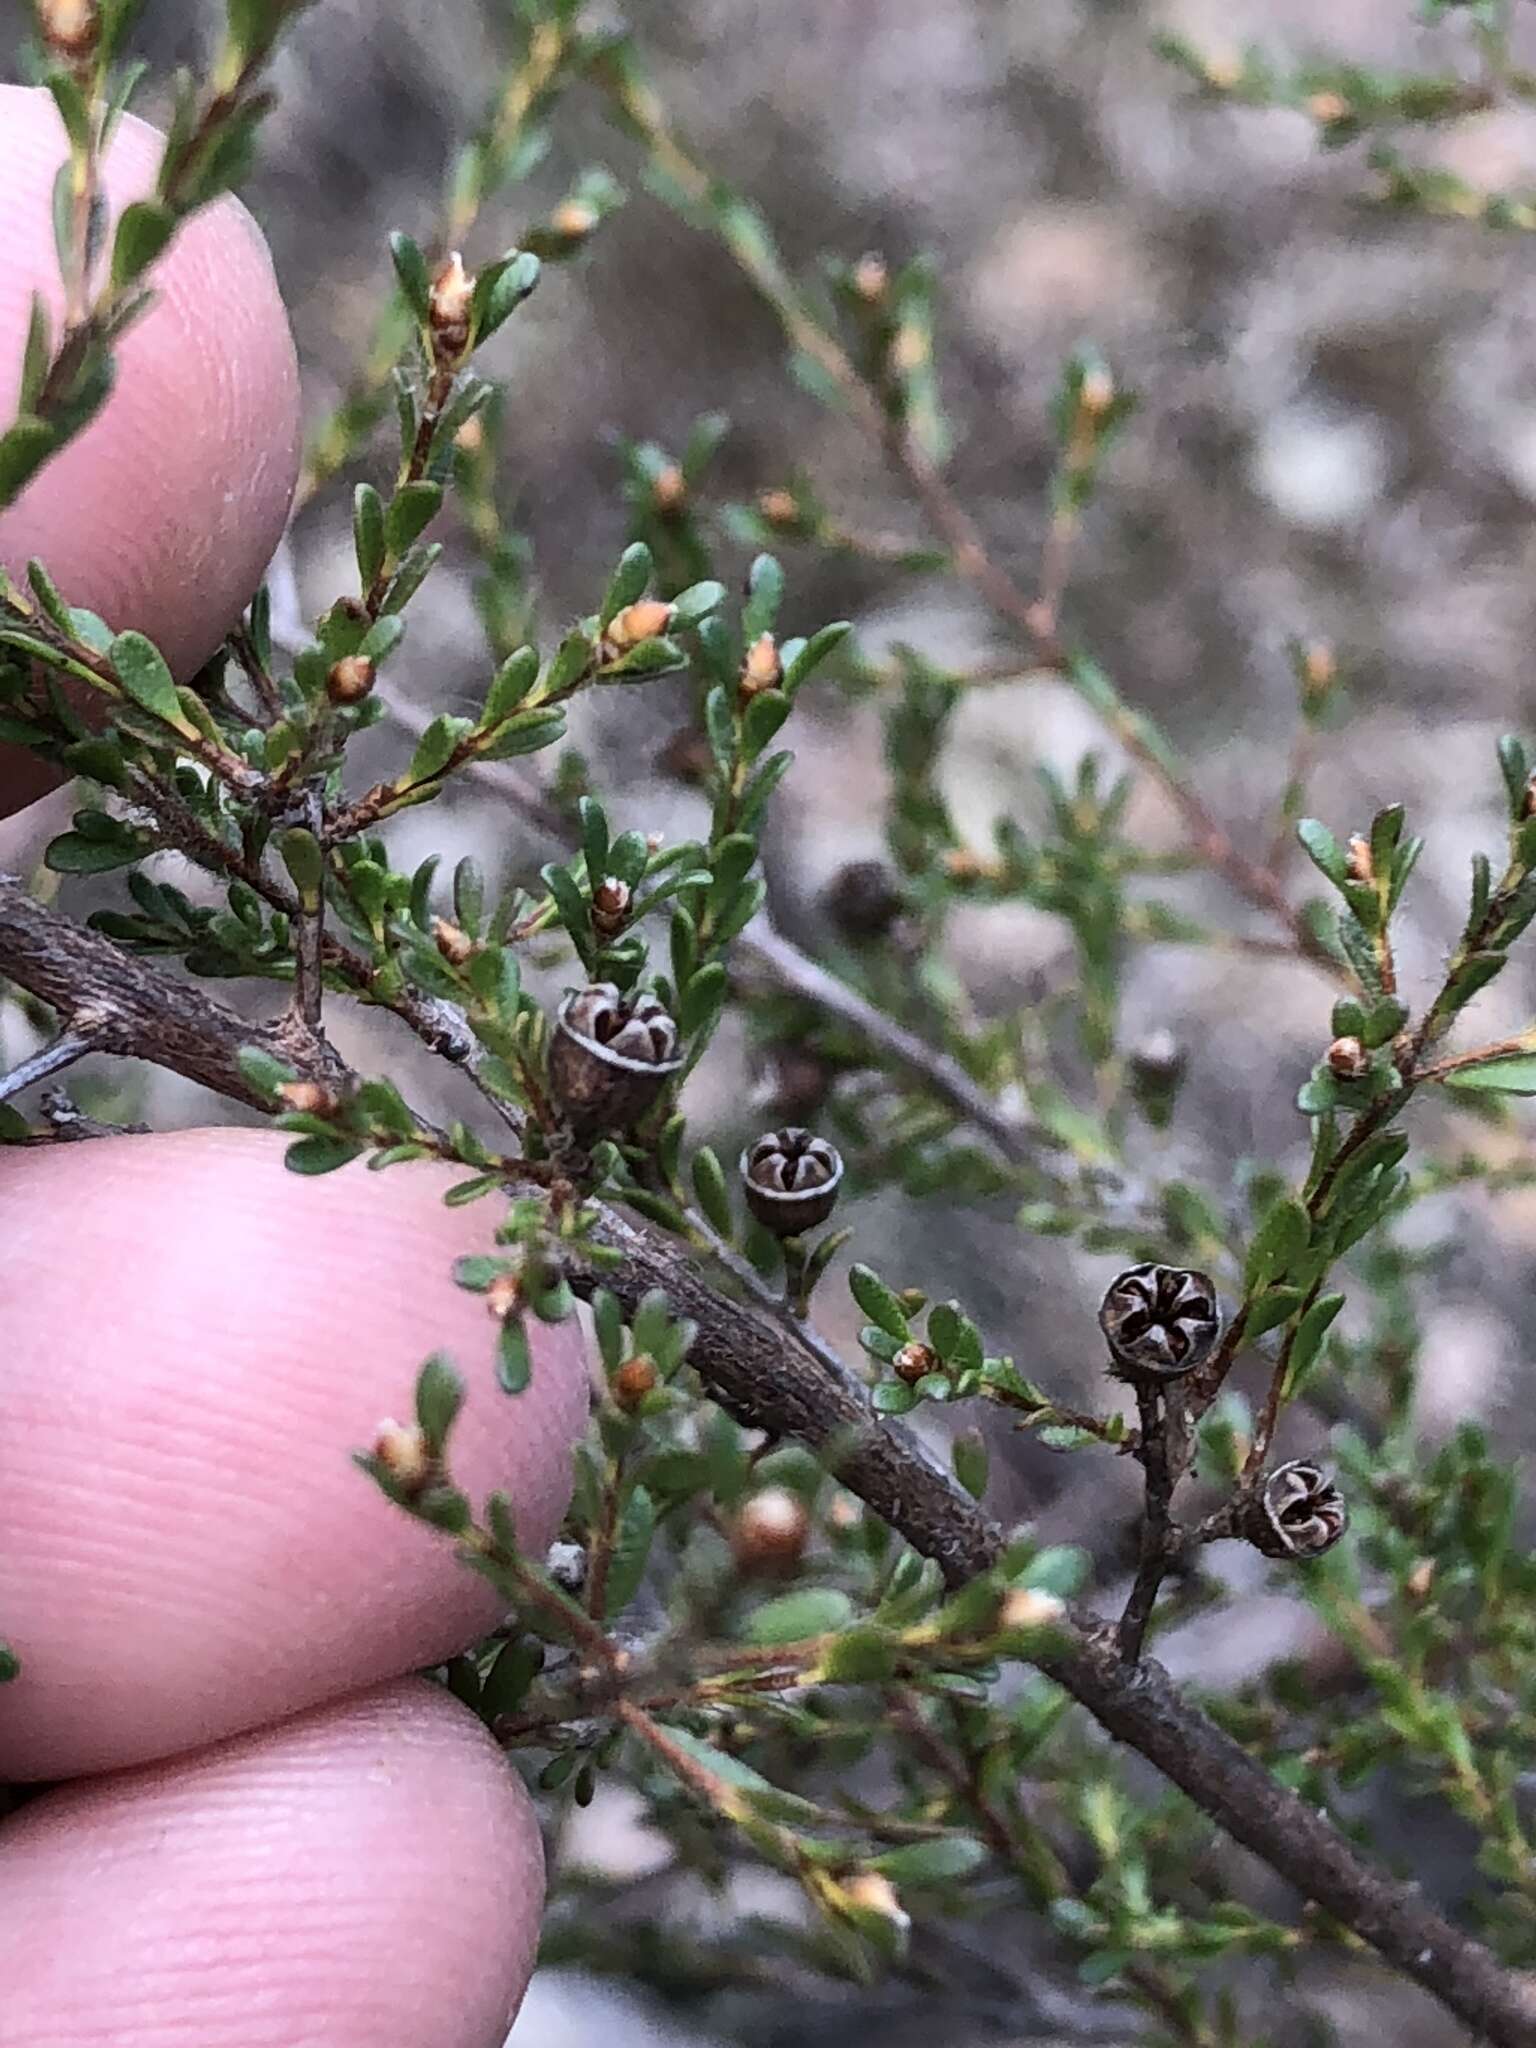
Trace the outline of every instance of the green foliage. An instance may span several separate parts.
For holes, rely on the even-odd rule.
[[[1286,877],[1236,850],[1171,742],[1089,652],[1059,638],[1068,552],[1135,419],[1135,398],[1090,344],[1061,367],[1038,597],[986,559],[944,477],[943,276],[931,258],[830,260],[801,281],[756,206],[692,159],[646,79],[637,49],[560,0],[522,0],[508,25],[512,66],[458,155],[432,233],[390,238],[389,293],[349,394],[309,451],[306,490],[352,469],[352,572],[298,650],[275,648],[265,594],[191,688],[147,638],[70,607],[41,566],[0,586],[0,733],[81,782],[80,806],[44,858],[59,877],[111,876],[89,922],[123,951],[198,978],[275,983],[290,1003],[281,1034],[253,1024],[234,1091],[274,1116],[296,1174],[449,1164],[448,1207],[476,1207],[453,1278],[485,1305],[483,1356],[424,1361],[409,1424],[388,1423],[357,1461],[397,1507],[432,1526],[503,1598],[509,1624],[443,1672],[557,1809],[617,1779],[638,1790],[678,1869],[717,1883],[750,1858],[791,1877],[812,1909],[772,1935],[814,1969],[855,1978],[909,1970],[908,1920],[1031,1913],[1061,1970],[1194,2048],[1252,2040],[1245,1963],[1300,1974],[1338,1935],[1323,1917],[1231,1900],[1197,1809],[1151,1791],[1088,1731],[1051,1672],[1090,1558],[1015,1531],[998,1565],[957,1587],[843,1483],[847,1444],[914,1414],[954,1499],[991,1505],[1014,1431],[1055,1455],[1139,1465],[1146,1495],[1139,1570],[1152,1632],[1233,1596],[1203,1561],[1213,1542],[1254,1541],[1348,1659],[1336,1693],[1280,1662],[1217,1705],[1252,1754],[1355,1835],[1371,1831],[1361,1791],[1399,1783],[1471,1832],[1477,1874],[1464,1908],[1511,1967],[1536,1968],[1536,1897],[1525,1762],[1536,1723],[1535,1584],[1514,1471],[1469,1424],[1426,1454],[1414,1435],[1419,1299],[1440,1254],[1397,1226],[1424,1194],[1530,1186],[1529,1166],[1426,1151],[1419,1097],[1492,1123],[1536,1091],[1536,1034],[1447,1048],[1536,915],[1532,756],[1516,736],[1499,743],[1507,844],[1474,860],[1466,917],[1435,987],[1400,986],[1397,938],[1421,844],[1394,803],[1355,830],[1306,816],[1305,747],[1274,804],[1328,893],[1294,904]],[[880,444],[934,518],[935,540],[872,548],[792,461],[748,504],[718,500],[728,421],[707,411],[679,441],[618,444],[627,537],[577,617],[541,618],[532,545],[507,514],[498,436],[506,395],[476,352],[624,198],[602,165],[465,286],[467,315],[445,316],[443,263],[538,160],[566,89],[595,86],[659,198],[718,244],[784,330],[791,375]],[[114,348],[183,221],[240,177],[267,101],[259,83],[294,0],[232,0],[215,82],[180,84],[154,193],[111,220],[59,203],[60,268],[88,313],[70,343],[33,304],[16,418],[0,434],[0,506],[93,416],[110,391]],[[1265,919],[1267,944],[1329,977],[1289,1144],[1273,1159],[1202,1161],[1175,1113],[1189,1048],[1156,1047],[1125,1008],[1126,974],[1142,948],[1256,943],[1191,911],[1179,878],[1213,868]],[[1085,1253],[1211,1274],[1224,1330],[1199,1367],[1152,1386],[1117,1365],[1085,1407],[1037,1381],[1035,1326],[1003,1332],[996,1299],[949,1300],[941,1253],[864,1205],[896,1195]],[[1106,745],[1018,790],[996,818],[957,816],[947,775],[957,708],[989,679],[903,647],[874,660],[843,621],[817,622],[796,548],[922,575],[961,569],[1098,723]],[[763,844],[814,693],[872,702],[884,741],[883,834],[895,912],[811,962],[773,930]],[[518,1401],[581,1293],[592,1307],[595,1399],[560,1548],[545,1560],[518,1551],[514,1502],[469,1499],[453,1480],[453,1429],[476,1374]],[[844,1160],[842,1213],[780,1237],[733,1163],[757,1132],[688,1084],[730,1015],[770,1061],[792,1055]],[[1439,124],[1471,110],[1462,76],[1388,77],[1351,65],[1227,66],[1166,44],[1203,96],[1303,109],[1329,147]],[[585,1133],[561,1092],[554,990],[594,983],[658,1002],[677,1029],[677,1069],[625,1127]],[[620,686],[681,708],[698,835],[667,845],[562,748],[571,706],[600,721]],[[487,647],[473,695],[357,769],[399,650],[431,666],[412,601],[466,547]],[[709,1398],[725,1300],[813,1358],[850,1426],[816,1454]],[[496,778],[548,837],[544,855],[402,865],[391,821],[479,777]],[[330,1063],[319,1031],[343,1001],[380,1009],[457,1068],[478,1114],[441,1128],[395,1079]],[[1024,907],[1059,928],[1073,971],[1006,1015],[956,970],[955,921]],[[1280,1433],[1337,1465],[1351,1532],[1310,1562],[1275,1557],[1261,1522]],[[93,68],[49,72],[69,140],[64,201],[133,90],[110,6]],[[589,1911],[576,1884],[556,1901],[548,1951],[685,1981],[667,1929]],[[1522,227],[1528,207],[1376,154],[1390,198]],[[1298,734],[1348,753],[1331,652],[1295,648]],[[1038,1307],[1098,1367],[1097,1276]],[[676,1296],[634,1283],[635,1217],[691,1282]],[[1532,96],[1503,49],[1501,8],[1464,12],[1505,89]],[[1175,851],[1145,843],[1134,798],[1149,783],[1187,831]],[[51,1141],[0,1095],[0,1143]],[[821,1330],[856,1329],[861,1381]],[[725,1938],[703,1967],[746,1976]],[[199,871],[179,888],[161,854]]]

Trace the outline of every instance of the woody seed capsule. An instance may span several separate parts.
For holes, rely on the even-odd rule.
[[[823,1222],[834,1208],[843,1171],[842,1158],[830,1144],[802,1127],[792,1126],[765,1134],[741,1155],[739,1170],[746,1202],[753,1216],[777,1237],[793,1237]]]
[[[1276,1467],[1256,1494],[1250,1496],[1237,1519],[1237,1532],[1269,1558],[1303,1560],[1320,1557],[1340,1539],[1348,1524],[1348,1507],[1341,1493],[1321,1467],[1311,1461],[1297,1460]]]
[[[625,1131],[640,1118],[681,1064],[676,1025],[657,999],[648,993],[622,995],[614,983],[599,983],[568,995],[559,1009],[549,1051],[549,1080],[557,1103],[574,1136],[583,1141],[606,1131]]]
[[[1220,1333],[1221,1318],[1212,1281],[1202,1272],[1148,1263],[1125,1270],[1110,1284],[1099,1310],[1099,1321],[1115,1367],[1126,1376],[1163,1380],[1179,1377],[1197,1368],[1211,1352]]]

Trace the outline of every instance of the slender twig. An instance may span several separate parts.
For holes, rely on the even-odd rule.
[[[1117,1630],[1121,1655],[1132,1664],[1138,1659],[1157,1596],[1175,1550],[1170,1502],[1175,1480],[1168,1453],[1168,1424],[1158,1388],[1138,1381],[1136,1391],[1141,1426],[1137,1454],[1145,1473],[1145,1501],[1138,1570]]]
[[[4,1104],[30,1086],[53,1077],[97,1049],[98,1042],[88,1029],[73,1025],[59,1033],[50,1043],[0,1077],[0,1104]]]
[[[1114,1736],[1139,1752],[1235,1838],[1499,2048],[1531,2048],[1536,2041],[1536,1986],[1429,1906],[1415,1887],[1376,1869],[1326,1817],[1294,1794],[1188,1699],[1152,1659],[1126,1665],[1113,1630],[1091,1613],[1064,1612],[1037,1662]],[[710,1397],[746,1426],[794,1438],[825,1459],[842,1482],[958,1586],[995,1566],[1004,1551],[1004,1534],[904,1430],[880,1423],[854,1375],[830,1372],[803,1353],[777,1321],[719,1294],[683,1246],[601,1204],[593,1241],[619,1257],[615,1267],[572,1269],[578,1293],[607,1286],[629,1315],[653,1288],[699,1329],[689,1362]],[[247,1103],[260,1100],[238,1063],[241,1049],[255,1042],[317,1079],[349,1079],[330,1048],[278,1026],[256,1026],[199,989],[182,984],[37,903],[11,878],[0,877],[0,971],[65,1015],[87,1003],[109,1020],[103,1049],[166,1066]]]

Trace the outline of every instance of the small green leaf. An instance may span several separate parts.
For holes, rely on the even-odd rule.
[[[404,484],[393,498],[385,516],[385,540],[390,554],[404,555],[441,509],[444,493],[441,483],[418,480]]]
[[[1097,1446],[1101,1441],[1095,1433],[1075,1425],[1052,1424],[1041,1427],[1035,1433],[1038,1441],[1051,1450],[1068,1452]]]
[[[278,1087],[297,1078],[295,1070],[262,1049],[255,1047],[244,1047],[237,1055],[238,1064],[246,1079],[255,1090],[268,1097],[275,1098]]]
[[[748,597],[742,613],[742,635],[749,646],[762,635],[774,630],[782,604],[784,589],[784,573],[775,556],[765,553],[754,558],[748,573]]]
[[[111,267],[111,278],[114,289],[121,290],[140,276],[163,252],[176,232],[179,218],[170,207],[157,200],[143,200],[129,204],[119,216],[114,238]]]
[[[1265,1214],[1254,1237],[1245,1265],[1245,1286],[1251,1292],[1286,1274],[1304,1255],[1310,1245],[1311,1223],[1306,1207],[1293,1196],[1287,1195],[1274,1203]]]
[[[1305,1300],[1305,1290],[1292,1286],[1274,1286],[1259,1294],[1251,1303],[1244,1330],[1245,1339],[1256,1339],[1288,1320]]]
[[[653,565],[651,551],[643,542],[635,542],[625,549],[609,582],[598,616],[599,629],[604,631],[618,613],[637,601],[644,593],[651,577]]]
[[[1536,1053],[1492,1060],[1461,1068],[1444,1076],[1444,1085],[1468,1092],[1491,1092],[1525,1096],[1536,1095]]]
[[[945,1363],[957,1370],[980,1370],[983,1358],[983,1345],[976,1327],[954,1302],[939,1303],[930,1311],[927,1328],[928,1339]]]
[[[432,1455],[441,1456],[465,1397],[465,1382],[444,1353],[434,1353],[424,1363],[419,1372],[415,1392],[415,1417]]]
[[[386,554],[386,546],[383,502],[377,489],[365,481],[357,486],[354,495],[353,520],[354,545],[360,581],[365,590],[372,585],[383,565]]]
[[[283,1162],[289,1171],[309,1176],[317,1176],[337,1170],[356,1159],[364,1148],[361,1143],[344,1137],[315,1135],[301,1138],[287,1148]]]
[[[951,1459],[956,1478],[974,1499],[981,1499],[985,1494],[989,1472],[989,1455],[986,1439],[979,1429],[971,1428],[958,1433],[951,1447]]]
[[[1341,1293],[1331,1293],[1318,1298],[1300,1319],[1292,1339],[1283,1394],[1288,1401],[1301,1392],[1320,1356],[1327,1333],[1344,1304],[1345,1296]]]
[[[428,726],[420,738],[403,781],[406,786],[431,781],[440,775],[449,764],[459,744],[473,728],[469,720],[447,714],[439,714]]]
[[[873,1324],[899,1343],[905,1343],[911,1335],[909,1322],[896,1295],[871,1268],[863,1264],[855,1264],[849,1271],[849,1286],[856,1303]]]
[[[187,730],[171,672],[157,648],[141,633],[129,631],[118,634],[113,640],[111,652],[112,666],[127,695],[145,710],[182,731]]]
[[[535,289],[540,277],[541,267],[538,257],[528,251],[515,251],[488,268],[478,279],[473,304],[475,335],[477,343],[490,338]]]
[[[883,1414],[898,1416],[908,1413],[918,1404],[918,1396],[913,1388],[898,1380],[880,1381],[872,1390],[871,1403],[876,1411]]]
[[[20,1659],[8,1643],[0,1640],[0,1684],[10,1683],[17,1679],[22,1669]]]
[[[505,1393],[516,1396],[526,1390],[532,1379],[532,1353],[525,1324],[522,1316],[511,1316],[501,1327],[497,1342],[496,1368],[498,1383]]]
[[[424,257],[417,243],[410,236],[397,232],[390,235],[390,249],[398,281],[407,304],[423,326],[429,321],[431,285]]]
[[[705,580],[689,586],[673,600],[673,625],[675,629],[684,629],[695,626],[704,618],[718,610],[726,595],[724,586],[719,581]]]
[[[324,877],[325,857],[318,841],[313,833],[304,828],[294,828],[282,833],[277,848],[306,908],[318,901]]]
[[[494,727],[508,717],[524,699],[537,679],[540,664],[537,648],[525,646],[516,650],[498,669],[487,697],[481,721],[482,727]]]
[[[1314,863],[1325,876],[1337,886],[1342,887],[1348,878],[1346,856],[1333,834],[1326,826],[1316,819],[1304,818],[1297,823],[1296,831],[1298,840]]]
[[[22,415],[0,438],[0,508],[10,504],[60,443],[62,437],[55,425],[34,416]]]
[[[718,1157],[710,1147],[704,1146],[695,1154],[692,1164],[692,1179],[696,1198],[701,1210],[710,1223],[723,1237],[730,1238],[735,1227],[728,1185]]]
[[[791,699],[820,664],[848,637],[852,629],[848,622],[835,622],[824,627],[810,637],[803,646],[786,662],[782,688]]]
[[[970,1837],[955,1836],[904,1845],[872,1859],[869,1867],[899,1885],[910,1886],[945,1883],[970,1874],[986,1859],[986,1850],[980,1842]]]
[[[848,1595],[835,1588],[804,1587],[763,1604],[747,1617],[742,1639],[757,1645],[772,1646],[836,1632],[850,1623],[855,1610]]]
[[[634,1597],[643,1578],[656,1528],[656,1512],[652,1497],[644,1486],[636,1486],[624,1502],[611,1558],[605,1591],[604,1612],[606,1618],[611,1619],[623,1611]]]

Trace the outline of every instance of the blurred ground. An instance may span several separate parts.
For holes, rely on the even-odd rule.
[[[1343,830],[1399,798],[1428,837],[1403,954],[1408,977],[1433,973],[1459,922],[1468,854],[1500,830],[1492,737],[1532,722],[1536,586],[1536,244],[1367,210],[1359,155],[1320,156],[1309,124],[1289,114],[1200,109],[1148,45],[1167,26],[1231,52],[1247,41],[1406,65],[1450,43],[1413,25],[1407,0],[927,0],[634,0],[629,9],[679,123],[705,156],[767,208],[797,265],[822,251],[935,252],[945,281],[940,365],[957,441],[952,478],[1005,561],[1032,576],[1050,457],[1045,408],[1065,351],[1091,336],[1143,400],[1087,526],[1068,623],[1187,748],[1213,807],[1258,846],[1292,732],[1291,635],[1332,638],[1353,678],[1357,715],[1320,766],[1311,807]],[[506,457],[537,556],[547,628],[587,605],[623,537],[615,435],[679,444],[699,412],[721,407],[734,421],[717,480],[744,497],[802,463],[849,524],[918,537],[918,521],[860,442],[785,382],[777,329],[717,251],[638,191],[585,261],[548,277],[498,348],[512,382]],[[335,401],[386,281],[386,230],[429,230],[445,159],[477,111],[497,38],[482,0],[327,0],[304,22],[278,74],[285,93],[251,192],[293,308],[314,419]],[[1204,953],[1144,955],[1131,976],[1131,1017],[1175,1030],[1195,1048],[1185,1113],[1164,1154],[1200,1173],[1250,1150],[1284,1159],[1300,1135],[1291,1100],[1326,1031],[1327,993],[1301,969],[1243,967]],[[890,1201],[866,1218],[892,1271],[965,1298],[991,1334],[1062,1385],[1093,1365],[1076,1339],[1107,1264],[1022,1241],[1005,1213],[946,1238],[935,1214]],[[1532,1212],[1515,1209],[1462,1229],[1436,1306],[1430,1431],[1470,1408],[1516,1427]],[[783,798],[771,840],[775,899],[785,926],[814,949],[825,940],[815,891],[838,862],[877,844],[880,790],[876,715],[829,700]],[[1072,763],[1097,735],[1070,696],[1037,678],[976,694],[965,711],[950,785],[980,844],[996,810],[1031,814],[1031,762]],[[957,665],[1009,652],[992,623],[952,586],[806,558],[788,549],[795,623],[852,615],[871,646],[902,637]],[[693,802],[649,767],[669,720],[637,693],[605,697],[578,735],[621,823],[678,831]],[[989,1012],[1017,1003],[1066,972],[1065,935],[1039,916],[1001,912],[962,921],[959,962]],[[462,574],[429,585],[394,687],[435,709],[468,695],[484,666]],[[579,95],[531,183],[486,223],[480,255],[511,241],[596,160],[638,189],[632,154]],[[405,816],[401,853],[467,849],[531,872],[541,854],[496,804],[480,801]],[[565,1977],[539,1989],[515,2035],[518,2048],[553,2048],[604,2027],[615,2041],[685,2044],[698,2036],[584,2006]],[[1435,145],[1474,182],[1536,184],[1536,121],[1500,111],[1462,124]],[[348,580],[346,490],[311,507],[294,537],[301,602],[315,614]],[[1080,1537],[1105,1506],[1058,1493],[1064,1467],[1016,1455],[1003,1506]],[[1367,2012],[1337,2000],[1340,2040],[1438,2044],[1454,2037],[1407,1992]],[[145,47],[162,61],[200,50],[217,9],[190,1],[147,8]],[[742,1080],[725,1049],[713,1056],[695,1110],[739,1141]],[[1524,1020],[1531,990],[1511,977],[1479,1006],[1490,1037]],[[1258,1638],[1218,1646],[1238,1669],[1292,1622],[1256,1603]],[[846,2006],[834,2022],[848,2048],[864,2022]],[[867,2024],[889,2044],[893,2016],[870,2006]],[[19,10],[0,0],[0,57]],[[168,1088],[162,1114],[196,1113]],[[1206,907],[1246,920],[1212,888]]]

